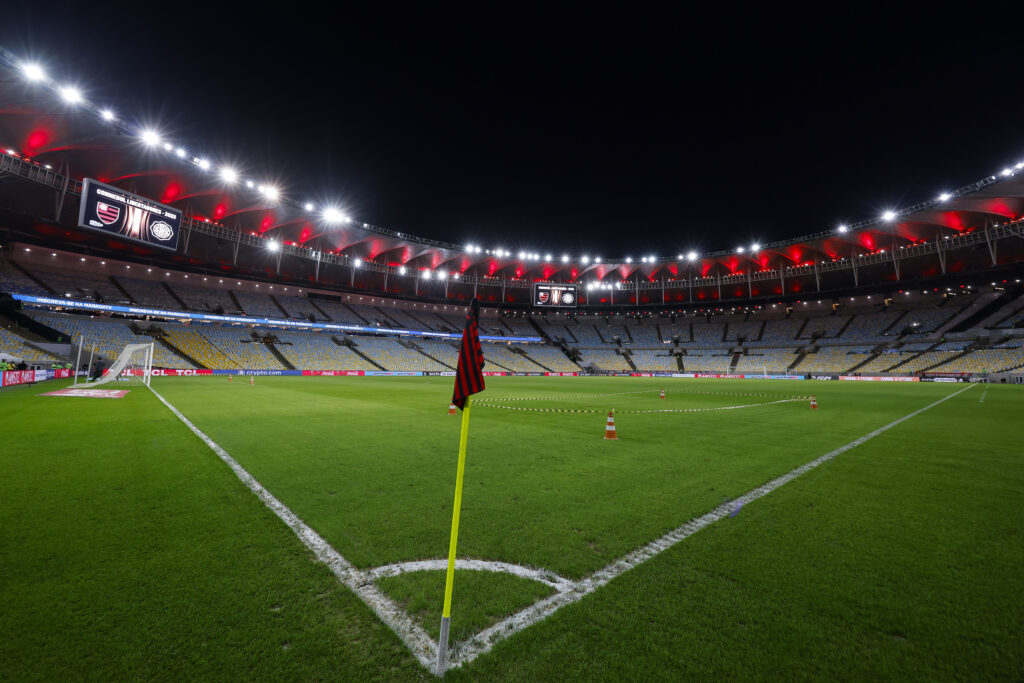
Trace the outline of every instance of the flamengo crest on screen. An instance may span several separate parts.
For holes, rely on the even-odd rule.
[[[102,232],[121,238],[176,252],[182,214],[179,210],[89,178],[85,178],[82,185],[82,196],[79,214],[79,227]]]
[[[465,408],[466,397],[484,390],[485,386],[482,370],[484,365],[484,359],[478,331],[479,313],[480,306],[478,299],[473,299],[469,306],[460,349],[453,395],[451,402],[460,409]]]

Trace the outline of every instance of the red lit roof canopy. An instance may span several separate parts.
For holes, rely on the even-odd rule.
[[[671,256],[604,259],[557,253],[521,254],[428,240],[337,215],[326,221],[323,207],[309,205],[283,188],[277,191],[269,174],[261,181],[240,171],[232,183],[223,175],[223,167],[205,161],[176,140],[143,140],[142,126],[126,119],[106,120],[99,105],[62,101],[58,86],[29,82],[8,58],[6,69],[0,69],[0,152],[74,179],[94,178],[175,207],[196,220],[284,244],[291,244],[319,252],[330,252],[377,264],[510,279],[595,282],[645,279],[653,281],[700,276],[737,275],[839,260],[946,238],[1015,220],[1024,215],[1024,168],[1022,164],[936,199],[902,210],[890,220],[878,218],[808,236],[733,250],[694,255],[675,253]],[[0,196],[13,191],[40,215],[53,215],[53,190],[0,183]]]

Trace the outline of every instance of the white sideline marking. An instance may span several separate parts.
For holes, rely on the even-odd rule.
[[[466,559],[456,559],[455,569],[486,571],[497,573],[507,573],[523,578],[534,580],[545,584],[560,592],[566,592],[575,588],[576,583],[545,569],[536,569],[503,562]],[[412,561],[383,566],[368,570],[367,574],[374,579],[385,577],[395,576],[409,572],[435,570],[443,571],[447,569],[447,559],[432,559],[430,560]]]
[[[393,601],[378,590],[370,576],[365,572],[354,567],[321,537],[267,490],[222,448],[158,393],[150,387],[156,397],[231,468],[239,479],[269,507],[330,570],[366,604],[371,608],[384,623],[396,633],[422,665],[430,669],[434,666],[438,644]]]
[[[972,384],[825,454],[690,521],[576,582],[546,570],[499,562],[478,560],[456,560],[456,568],[507,573],[539,581],[555,588],[558,592],[483,630],[466,641],[454,644],[449,651],[449,668],[458,667],[489,651],[496,643],[542,620],[559,609],[580,600],[618,576],[652,558],[700,530],[729,515],[735,508],[762,497],[801,475],[914,417],[976,386]],[[240,480],[264,502],[336,576],[376,613],[379,618],[400,637],[418,661],[431,673],[435,673],[435,660],[438,644],[393,601],[378,590],[373,582],[376,578],[416,571],[446,569],[446,560],[437,559],[398,563],[366,570],[357,569],[256,480],[222,448],[151,387],[154,395],[233,470]]]
[[[982,395],[979,400],[979,403],[984,403],[985,398],[987,394],[988,387],[986,386],[985,390],[983,391]]]
[[[719,506],[710,512],[688,522],[637,550],[632,552],[577,582],[574,590],[558,593],[540,601],[478,633],[467,641],[455,644],[449,653],[450,667],[459,666],[490,650],[494,644],[549,616],[559,609],[581,599],[625,572],[652,558],[705,527],[727,516],[739,504],[745,504],[764,496],[792,480],[906,421],[975,386],[971,385],[915,411],[847,444],[825,454],[771,481]]]

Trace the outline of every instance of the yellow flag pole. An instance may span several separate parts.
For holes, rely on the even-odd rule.
[[[455,493],[445,589],[445,591],[436,669],[437,676],[443,676],[447,668],[447,654],[450,620],[450,613],[454,574],[459,523],[469,422],[471,397],[467,397],[463,408]]]

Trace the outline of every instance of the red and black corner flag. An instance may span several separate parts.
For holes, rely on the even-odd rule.
[[[463,409],[468,396],[483,391],[485,387],[482,369],[485,364],[478,332],[479,304],[478,299],[473,299],[468,310],[461,344],[452,401],[459,409]]]

